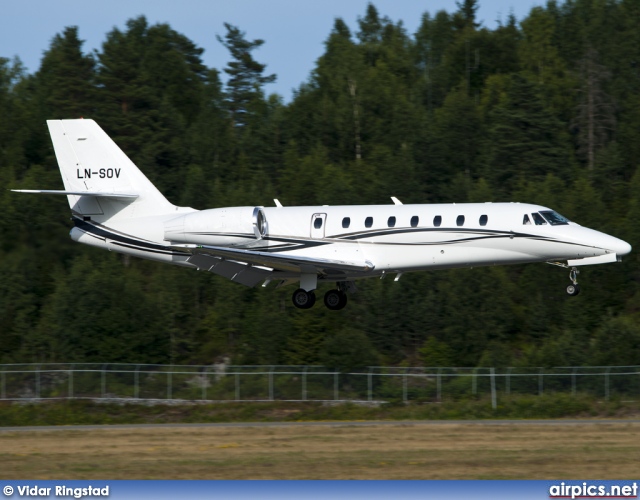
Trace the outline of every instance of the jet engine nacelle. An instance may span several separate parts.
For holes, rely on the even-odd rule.
[[[264,237],[268,232],[268,226],[264,212],[261,207],[232,207],[226,208],[210,209],[186,214],[166,222],[164,229],[164,239],[173,242],[221,246],[243,245]]]

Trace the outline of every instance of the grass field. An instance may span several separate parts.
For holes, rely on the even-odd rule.
[[[640,424],[622,421],[618,423],[589,423],[573,425],[531,424],[480,425],[452,423],[357,426],[346,423],[336,427],[325,426],[120,429],[0,432],[0,476],[4,479],[568,479],[573,478],[628,479],[637,477],[640,469]]]

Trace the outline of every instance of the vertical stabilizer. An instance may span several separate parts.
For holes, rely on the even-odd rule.
[[[92,119],[75,119],[71,120],[48,120],[47,122],[66,192],[74,192],[68,196],[69,204],[74,213],[102,222],[107,220],[165,214],[174,212],[178,209],[168,201],[104,131]]]

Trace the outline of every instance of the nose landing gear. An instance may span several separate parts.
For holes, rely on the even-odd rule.
[[[568,285],[566,289],[568,295],[573,296],[577,296],[580,292],[580,288],[577,281],[577,275],[579,274],[579,270],[575,267],[572,267],[570,273],[569,277],[573,284]]]
[[[575,266],[571,268],[569,276],[572,283],[566,287],[566,291],[569,296],[577,296],[580,292],[580,287],[577,281],[577,277],[580,272]],[[568,265],[561,262],[555,262],[549,261],[546,263],[556,266],[565,268],[569,268]]]

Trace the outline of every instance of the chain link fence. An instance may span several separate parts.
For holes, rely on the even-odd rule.
[[[640,366],[525,368],[434,368],[370,367],[364,370],[344,373],[317,366],[244,366],[220,364],[200,366],[113,364],[0,364],[0,399],[13,401],[63,399],[200,401],[216,402],[241,401],[432,402],[490,396],[495,408],[498,397],[517,394],[542,395],[546,393],[587,394],[607,400],[614,396],[635,397],[640,395]]]

